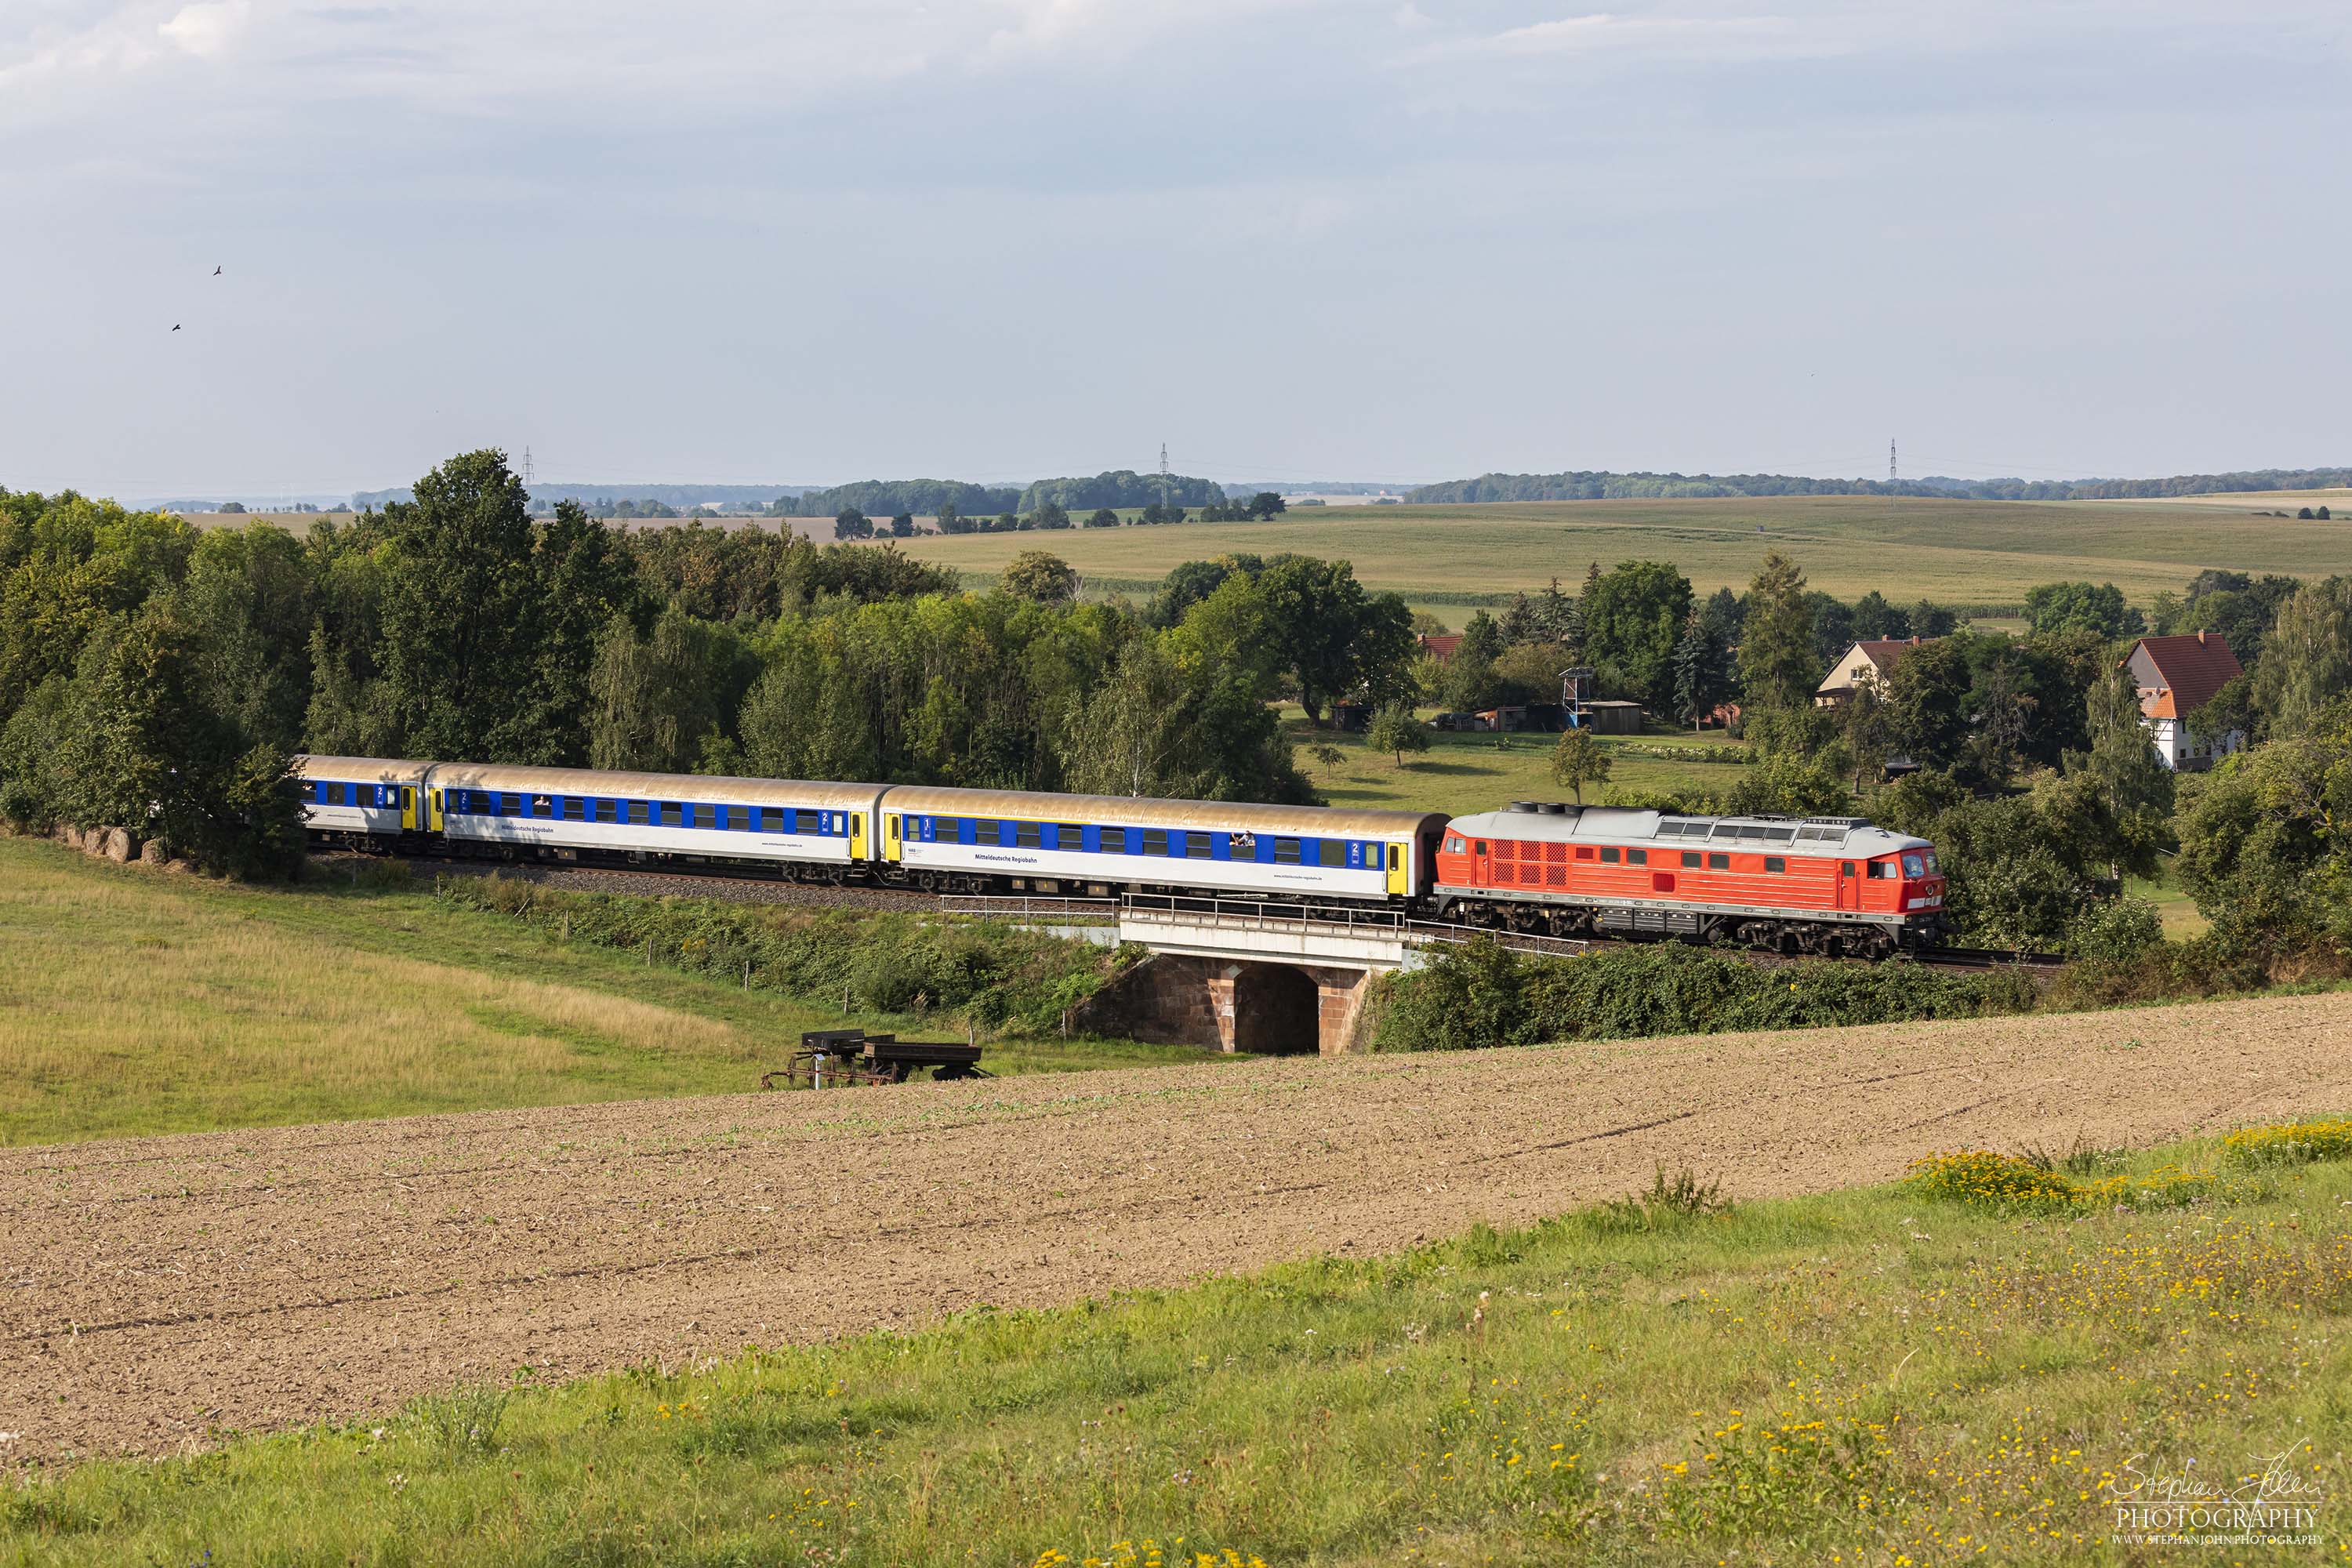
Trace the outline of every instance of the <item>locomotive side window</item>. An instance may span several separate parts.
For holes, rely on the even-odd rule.
[[[1578,860],[1590,861],[1595,858],[1593,849],[1588,846],[1582,846],[1576,848],[1575,857]]]
[[[1632,848],[1627,851],[1627,859],[1629,863],[1636,865],[1647,865],[1647,853],[1645,849],[1640,848]]]
[[[1620,862],[1621,857],[1620,848],[1613,847],[1602,847],[1600,852],[1600,858],[1602,863],[1616,864]]]
[[[1764,868],[1768,874],[1786,874],[1786,860],[1783,857],[1769,856],[1765,858]]]
[[[1730,868],[1730,858],[1727,853],[1711,852],[1707,855],[1707,868],[1727,870]]]
[[[1895,868],[1892,863],[1874,860],[1867,863],[1866,874],[1871,879],[1886,879],[1892,876]]]
[[[1465,839],[1456,837],[1447,838],[1445,846],[1445,852],[1451,854],[1464,853],[1466,848]]]
[[[1690,851],[1682,851],[1680,857],[1680,863],[1685,868],[1696,868],[1702,864],[1702,857],[1699,852]]]

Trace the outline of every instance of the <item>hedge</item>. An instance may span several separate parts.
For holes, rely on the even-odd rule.
[[[1407,1051],[1984,1016],[2031,1011],[2036,1000],[2032,980],[2015,971],[1949,971],[1900,960],[1873,964],[1817,961],[1765,965],[1719,952],[1669,942],[1603,947],[1570,957],[1525,957],[1489,940],[1443,949],[1426,968],[1386,979],[1370,1039],[1375,1050]]]
[[[961,1010],[977,1028],[1010,1033],[1045,1032],[1057,1028],[1062,1016],[1130,963],[1135,955],[993,922],[909,912],[791,909],[695,899],[571,892],[494,876],[441,878],[436,893],[446,903],[492,912],[569,939],[649,953],[665,964],[810,999],[839,1002],[846,992],[853,1003],[878,1011]]]

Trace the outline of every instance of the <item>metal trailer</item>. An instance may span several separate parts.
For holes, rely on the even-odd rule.
[[[781,1078],[788,1088],[804,1081],[816,1089],[845,1084],[904,1084],[915,1072],[929,1068],[938,1081],[993,1077],[979,1065],[982,1050],[975,1042],[898,1041],[894,1035],[852,1029],[803,1032],[801,1047],[786,1068],[762,1075],[761,1089],[771,1089]]]

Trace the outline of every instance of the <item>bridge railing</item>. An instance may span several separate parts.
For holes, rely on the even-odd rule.
[[[943,913],[1021,921],[1045,920],[1064,922],[1114,922],[1119,914],[1119,900],[1108,898],[1075,898],[1030,895],[953,895],[941,899],[940,908]]]
[[[1129,894],[1120,902],[1121,916],[1178,921],[1186,924],[1240,930],[1297,930],[1310,928],[1355,935],[1396,939],[1403,934],[1407,924],[1401,910],[1377,908],[1357,909],[1342,905],[1252,900],[1223,900],[1203,896]]]

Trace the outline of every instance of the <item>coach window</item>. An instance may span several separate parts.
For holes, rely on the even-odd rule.
[[[617,821],[617,803],[612,800],[599,798],[594,803],[594,819],[601,823],[612,823]]]
[[[1190,858],[1213,858],[1213,836],[1208,832],[1194,830],[1184,834],[1184,855]]]
[[[1014,825],[1014,846],[1021,847],[1037,848],[1043,847],[1042,825],[1027,822],[1021,822]]]
[[[649,803],[640,800],[632,800],[625,803],[626,808],[626,818],[629,824],[642,826],[647,824],[649,816]]]
[[[1781,857],[1767,856],[1764,861],[1764,869],[1769,874],[1786,874],[1786,859]]]
[[[1067,852],[1083,849],[1083,828],[1080,824],[1064,823],[1055,826],[1055,847]]]
[[[585,801],[581,797],[562,797],[562,815],[564,819],[575,821],[585,819]]]
[[[1344,841],[1322,840],[1319,844],[1318,863],[1327,868],[1345,867],[1347,859],[1347,846]]]
[[[1275,842],[1274,854],[1275,863],[1295,865],[1301,863],[1301,850],[1300,840],[1294,838],[1277,838]]]
[[[1169,854],[1169,836],[1166,830],[1144,829],[1142,833],[1141,854],[1164,857]]]
[[[1727,853],[1711,852],[1707,856],[1707,867],[1711,869],[1722,869],[1727,870],[1730,868],[1730,858]]]
[[[1702,858],[1700,852],[1682,851],[1680,857],[1680,864],[1686,868],[1696,868],[1701,865]]]

